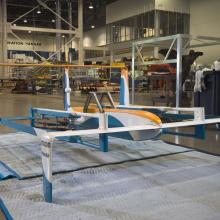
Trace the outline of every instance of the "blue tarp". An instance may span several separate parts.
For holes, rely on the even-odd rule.
[[[4,164],[5,163],[0,162],[0,181],[3,180],[10,179],[8,178],[18,177],[18,175]]]
[[[1,198],[0,199],[0,211],[2,211],[4,215],[7,220],[13,220],[12,216],[11,215],[5,205]]]

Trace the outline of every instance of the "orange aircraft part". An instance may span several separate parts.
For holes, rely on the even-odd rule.
[[[160,118],[154,114],[146,111],[140,110],[124,109],[120,109],[104,108],[105,112],[123,113],[131,114],[145,118],[149,119],[150,120],[159,125],[160,124],[162,123]],[[98,108],[94,107],[90,107],[89,109],[88,107],[88,112],[91,113],[97,113],[99,112]],[[83,107],[73,107],[74,111],[79,112],[83,112]]]

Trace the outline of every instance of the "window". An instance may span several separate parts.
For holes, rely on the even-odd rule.
[[[156,13],[158,14],[159,22],[159,35],[162,36],[172,35],[180,33],[181,34],[189,34],[189,14],[173,12],[158,10],[157,11],[153,10],[145,13],[115,22],[107,25],[106,30],[107,39],[107,44],[122,42],[132,40],[136,40],[145,38],[154,37],[156,33],[155,26],[155,22],[157,22],[156,18]]]

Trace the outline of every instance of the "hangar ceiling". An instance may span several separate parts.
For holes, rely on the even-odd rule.
[[[116,1],[114,0],[84,0],[84,32],[92,28],[92,26],[99,27],[105,25],[106,10],[106,5]],[[28,14],[24,17],[18,21],[16,21],[16,25],[25,26],[42,27],[51,28],[55,28],[56,24],[55,23],[55,15],[46,9],[41,6],[40,5],[37,9]],[[17,18],[38,5],[37,0],[32,1],[28,0],[8,0],[7,3],[8,18],[8,22],[12,22]],[[72,11],[73,25],[77,27],[78,19],[78,0],[71,0],[72,4]],[[61,0],[61,11],[62,17],[68,20],[68,0]],[[56,0],[48,0],[46,3],[51,9],[56,10]],[[62,28],[66,29],[69,27],[64,23],[62,21]],[[90,9],[91,4],[93,7],[93,9]]]

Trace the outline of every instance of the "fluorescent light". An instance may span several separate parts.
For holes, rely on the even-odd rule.
[[[27,23],[27,19],[23,19],[25,20],[22,22]]]
[[[96,27],[93,25],[91,25],[91,28],[94,29]]]
[[[92,3],[90,1],[89,9],[93,9],[94,8]]]

